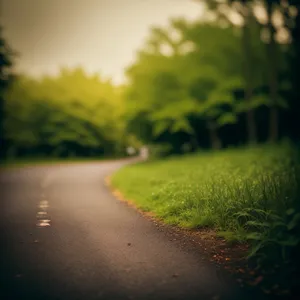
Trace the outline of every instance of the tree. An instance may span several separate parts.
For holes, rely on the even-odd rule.
[[[128,99],[130,110],[131,120],[140,133],[140,128],[149,128],[143,132],[148,134],[147,139],[151,141],[157,139],[161,141],[162,136],[170,142],[173,136],[181,134],[182,144],[188,139],[194,148],[198,144],[197,137],[200,127],[204,121],[211,137],[211,144],[213,148],[221,148],[221,142],[217,133],[218,128],[235,122],[237,112],[233,108],[233,90],[238,87],[234,85],[238,82],[240,87],[241,76],[240,63],[241,56],[238,46],[239,40],[238,33],[230,28],[222,28],[216,23],[202,22],[188,23],[181,19],[171,21],[169,31],[162,29],[156,29],[150,35],[150,41],[139,55],[137,60],[128,70],[127,74],[130,80]],[[159,51],[164,43],[169,46],[169,53]],[[176,42],[172,40],[174,30],[177,34]]]
[[[11,49],[7,43],[3,36],[3,30],[0,25],[0,159],[3,158],[5,150],[5,144],[3,123],[4,117],[4,94],[10,85],[14,77],[11,70],[13,63],[13,58],[15,54]]]
[[[71,70],[63,69],[57,77],[45,77],[38,80],[34,80],[21,75],[9,89],[5,98],[5,109],[6,113],[5,124],[6,135],[11,155],[56,155],[63,156],[110,155],[115,154],[126,146],[127,140],[123,138],[124,130],[122,91],[111,84],[111,82],[94,75],[89,76],[81,68]]]
[[[275,39],[276,30],[272,20],[275,9],[279,1],[269,0],[265,0],[265,4],[267,16],[267,23],[266,27],[268,31],[269,39],[267,43],[267,51],[269,83],[269,93],[271,101],[270,113],[269,128],[269,141],[273,142],[277,141],[278,137],[278,113],[277,109],[278,101],[278,65],[277,67],[278,62],[277,47]]]
[[[248,0],[242,0],[238,1],[230,0],[207,0],[206,2],[210,10],[214,11],[217,17],[222,22],[228,23],[232,23],[232,15],[241,17],[242,19],[241,25],[242,29],[241,47],[243,54],[243,60],[242,65],[244,77],[245,85],[244,91],[245,89],[244,97],[247,104],[246,116],[247,123],[248,139],[249,143],[257,143],[257,132],[254,111],[252,105],[252,100],[254,88],[254,72],[252,67],[253,63],[252,52],[252,45],[251,43],[253,39],[251,36],[251,29],[250,27],[253,20],[252,10],[250,5],[252,1]]]
[[[251,55],[252,51],[251,40],[250,26],[249,25],[251,21],[252,15],[251,9],[249,6],[249,0],[242,0],[242,6],[241,10],[244,21],[242,27],[242,47],[244,54],[244,63],[243,61],[245,84],[245,99],[248,104],[247,116],[248,138],[250,143],[256,143],[257,141],[256,124],[255,120],[254,111],[251,106],[251,102],[253,95],[253,88],[254,90],[253,81],[253,70],[251,66],[253,62]]]
[[[290,87],[287,95],[289,98],[289,112],[287,116],[288,126],[289,132],[292,138],[299,141],[300,137],[300,131],[299,133],[300,123],[300,100],[299,102],[300,88],[299,82],[300,74],[300,55],[299,57],[300,49],[300,0],[289,0],[286,6],[284,6],[284,10],[285,22],[286,26],[290,31],[292,44],[291,45],[289,53],[289,78],[291,86]]]

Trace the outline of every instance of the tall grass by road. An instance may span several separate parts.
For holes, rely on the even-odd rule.
[[[294,250],[298,248],[300,240],[299,232],[300,214],[299,204],[300,200],[300,166],[296,150],[289,145],[283,144],[279,146],[264,146],[236,149],[230,149],[218,152],[206,152],[180,157],[176,157],[133,165],[125,167],[112,176],[112,184],[123,193],[125,197],[131,200],[142,210],[152,212],[167,223],[192,228],[211,227],[228,240],[232,240],[251,243],[250,257],[255,257],[259,263],[266,262],[282,261],[287,262],[292,259]]]

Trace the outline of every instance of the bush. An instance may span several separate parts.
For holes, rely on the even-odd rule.
[[[171,155],[172,151],[172,147],[171,145],[166,143],[167,144],[160,144],[150,145],[149,148],[149,157],[150,159],[154,159],[163,158],[168,156]]]

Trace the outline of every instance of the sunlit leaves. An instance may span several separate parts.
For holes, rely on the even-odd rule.
[[[194,132],[193,128],[191,126],[187,120],[187,119],[182,118],[173,123],[173,126],[171,128],[171,132],[179,132],[179,131],[188,133],[193,134]]]
[[[154,124],[153,133],[155,137],[159,136],[159,135],[168,130],[171,124],[171,120],[160,120],[162,121],[158,121]]]
[[[235,124],[237,121],[237,116],[235,114],[231,113],[225,113],[223,114],[219,117],[217,123],[221,126],[228,124]]]
[[[233,90],[240,88],[243,83],[241,79],[240,56],[238,45],[239,41],[238,35],[231,29],[222,29],[216,24],[204,22],[188,22],[182,19],[174,19],[170,23],[168,28],[153,28],[144,49],[140,51],[136,62],[126,70],[130,83],[127,95],[127,106],[130,119],[152,124],[154,138],[166,132],[173,134],[177,132],[183,132],[190,135],[195,135],[195,130],[189,122],[191,117],[200,117],[205,119],[218,121],[218,127],[236,122],[236,114],[233,108],[235,104]],[[163,45],[173,49],[167,54],[159,50]],[[222,111],[225,104],[232,111]],[[144,116],[144,120],[139,117],[142,112]]]
[[[124,132],[125,122],[124,117],[123,90],[112,85],[109,80],[102,79],[95,75],[91,76],[86,74],[82,69],[78,68],[74,70],[62,69],[58,77],[45,77],[38,81],[22,77],[15,83],[7,94],[5,101],[6,117],[5,121],[6,137],[11,145],[20,149],[29,148],[33,149],[46,145],[50,147],[55,154],[57,148],[66,150],[70,147],[82,152],[92,149],[97,149],[101,152],[103,148],[113,144],[119,144],[121,140],[126,144],[126,139],[121,138]]]

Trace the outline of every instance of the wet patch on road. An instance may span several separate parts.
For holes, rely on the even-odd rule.
[[[36,215],[36,219],[37,221],[36,226],[39,228],[50,227],[51,225],[51,219],[48,213],[49,206],[49,202],[46,200],[45,195],[43,192],[41,195],[41,199],[38,203],[38,211]],[[49,176],[42,182],[41,186],[43,190],[46,186],[47,188]]]

